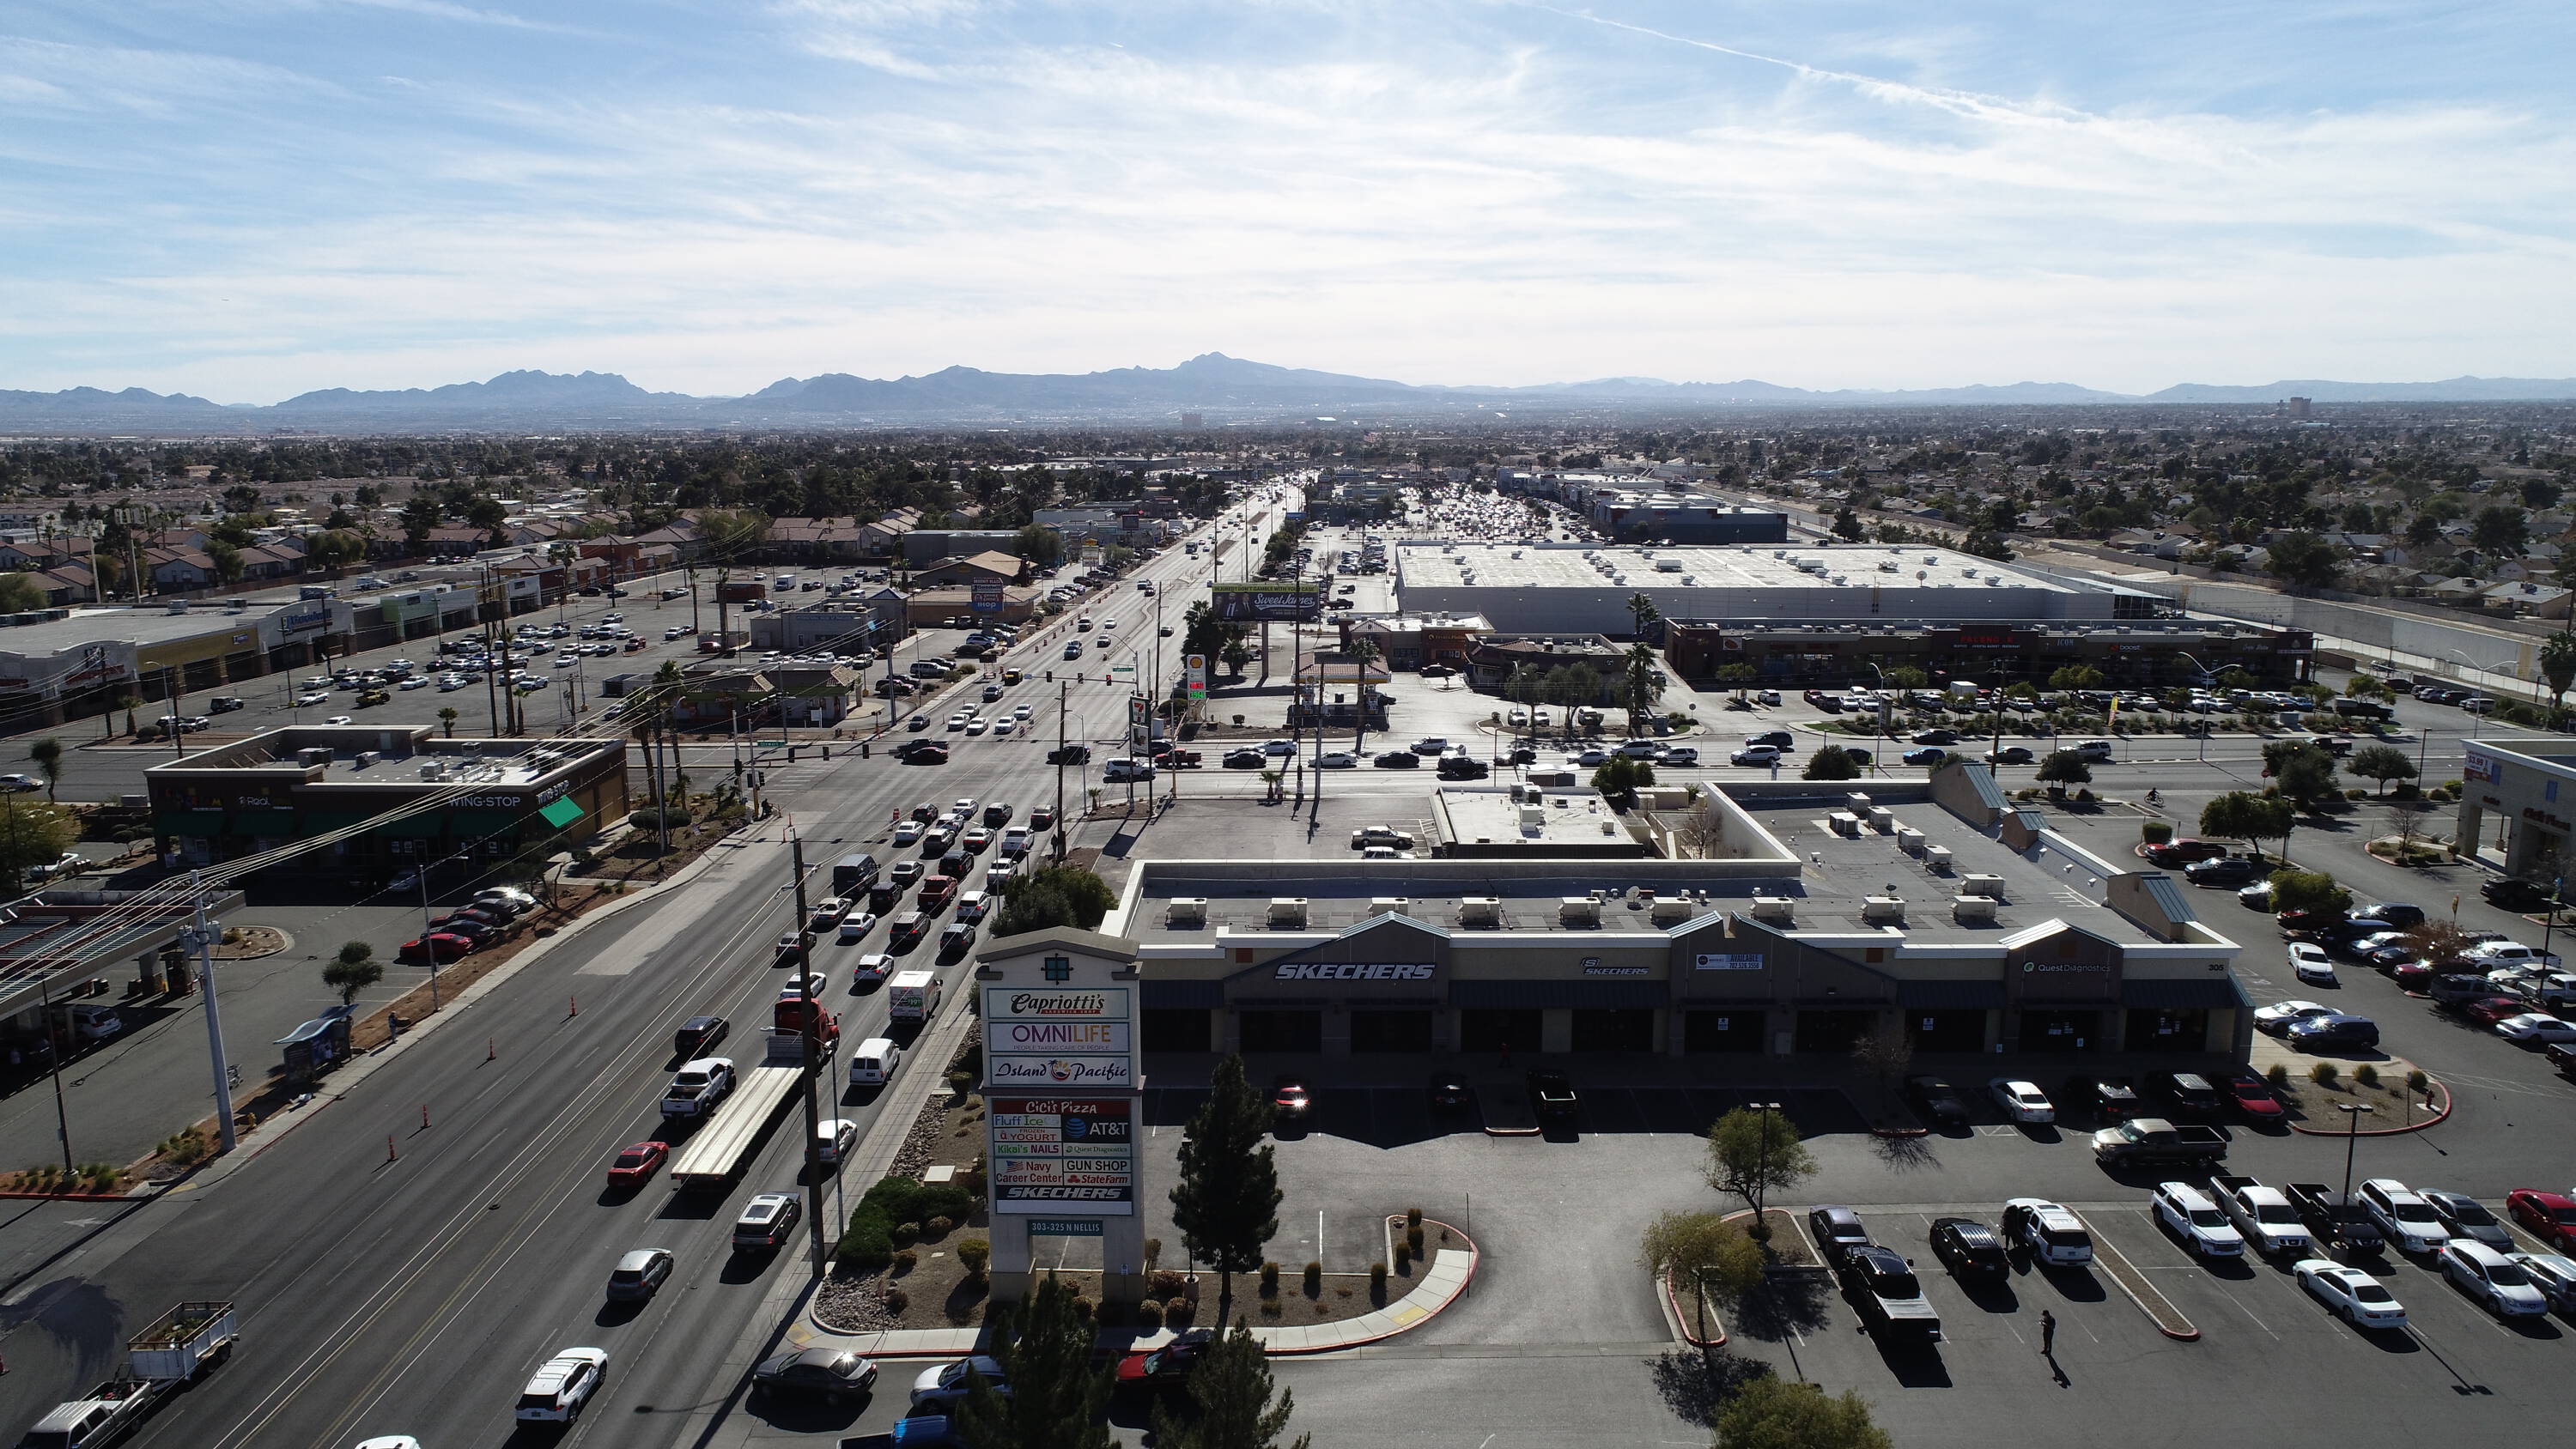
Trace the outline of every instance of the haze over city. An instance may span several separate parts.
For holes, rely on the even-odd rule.
[[[2389,383],[2468,375],[2568,376],[2570,323],[2569,12],[2551,5],[1983,6],[1932,16],[1898,5],[1344,3],[1084,5],[883,0],[597,5],[416,0],[19,5],[0,44],[0,113],[11,136],[10,307],[0,385],[137,387],[266,404],[316,387],[425,387],[522,368],[619,371],[647,389],[735,396],[787,376],[1160,367],[1206,351],[1418,383],[1524,384],[1634,375],[1838,389],[2055,381],[2123,392],[2316,376]]]

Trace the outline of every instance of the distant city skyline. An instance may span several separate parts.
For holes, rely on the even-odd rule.
[[[2560,74],[2576,25],[2562,5],[2206,4],[2111,12],[2016,3],[1936,16],[1872,0],[1826,7],[1637,0],[1584,7],[1474,0],[1083,5],[992,0],[666,0],[622,6],[456,0],[30,0],[0,30],[0,122],[11,136],[0,388],[139,387],[266,404],[315,388],[425,388],[521,368],[617,371],[647,390],[741,395],[787,377],[1163,367],[1204,352],[1418,383],[1515,386],[1626,376],[1835,390],[2059,382],[2134,395],[2186,383],[2576,376],[2576,143]]]

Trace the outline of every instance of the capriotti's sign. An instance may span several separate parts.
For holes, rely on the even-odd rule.
[[[995,986],[984,989],[983,1016],[989,1022],[1031,1020],[1082,1020],[1123,1021],[1129,1018],[1129,993],[1125,987],[1095,988],[1039,988]]]

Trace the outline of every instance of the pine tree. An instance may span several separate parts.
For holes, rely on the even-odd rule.
[[[1168,1404],[1157,1404],[1152,1415],[1156,1449],[1280,1449],[1279,1439],[1293,1413],[1293,1393],[1278,1388],[1276,1405],[1271,1404],[1274,1385],[1263,1348],[1240,1320],[1219,1338],[1184,1383],[1195,1413],[1179,1415]],[[1299,1435],[1286,1449],[1308,1449],[1311,1435]]]
[[[1090,1319],[1076,1308],[1076,1291],[1050,1273],[1026,1302],[997,1308],[992,1317],[991,1352],[1011,1390],[1006,1396],[975,1375],[956,1414],[956,1428],[970,1449],[1113,1449],[1105,1418],[1113,1381],[1108,1370],[1091,1366],[1096,1334]]]
[[[1271,1108],[1248,1084],[1240,1056],[1229,1054],[1216,1067],[1208,1100],[1186,1128],[1179,1158],[1180,1182],[1170,1191],[1174,1219],[1192,1259],[1213,1265],[1220,1274],[1220,1321],[1230,1300],[1231,1275],[1259,1267],[1265,1245],[1278,1229],[1275,1211],[1283,1195],[1278,1186],[1273,1147],[1263,1140],[1272,1123]]]

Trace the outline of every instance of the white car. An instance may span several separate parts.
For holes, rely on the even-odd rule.
[[[1732,753],[1729,763],[1739,766],[1765,766],[1776,765],[1781,759],[1781,752],[1777,747],[1764,745],[1740,748]]]
[[[302,707],[316,706],[328,703],[330,697],[328,691],[308,691],[295,696],[294,701],[295,706]]]
[[[1320,769],[1344,769],[1355,768],[1358,763],[1358,756],[1347,751],[1326,752],[1315,759],[1315,766]]]
[[[966,722],[963,732],[969,736],[985,735],[989,730],[990,722],[980,719],[973,719]]]
[[[2576,1023],[2543,1013],[2526,1013],[2498,1021],[2494,1027],[2496,1033],[2511,1040],[2528,1043],[2576,1043]]]
[[[441,676],[436,683],[440,692],[451,692],[466,687],[467,681],[461,676],[451,674]]]
[[[1610,752],[1599,748],[1591,748],[1569,758],[1569,763],[1577,766],[1588,767],[1596,767],[1606,765],[1613,757]]]
[[[407,691],[428,687],[431,681],[424,677],[414,676],[402,679],[397,686],[398,690]]]
[[[2024,1080],[1997,1078],[1990,1081],[1990,1094],[2015,1122],[2027,1124],[2049,1124],[2055,1122],[2053,1104],[2035,1084]]]
[[[2275,1036],[2284,1034],[2298,1021],[2308,1017],[2338,1014],[2336,1008],[2309,1000],[2293,999],[2271,1004],[2257,1009],[2254,1014],[2254,1022],[2258,1029]]]
[[[932,1366],[918,1375],[910,1392],[910,1404],[915,1411],[927,1408],[937,1411],[952,1407],[964,1399],[967,1390],[966,1379],[970,1370],[987,1381],[999,1392],[1007,1394],[1009,1390],[1002,1366],[990,1356],[978,1355]]]
[[[569,1424],[576,1419],[603,1379],[608,1356],[604,1350],[593,1347],[564,1348],[546,1362],[526,1384],[514,1415],[520,1422],[555,1422]]]
[[[2322,948],[2308,942],[2294,942],[2288,948],[2288,963],[2297,979],[2303,983],[2321,985],[2339,985],[2339,979],[2333,962]]]
[[[2246,1240],[2209,1197],[2185,1182],[2170,1181],[2159,1184],[2152,1198],[2155,1217],[2196,1255],[2206,1258],[2242,1258]]]
[[[1274,756],[1293,756],[1296,752],[1295,742],[1284,739],[1271,739],[1263,743],[1259,748],[1263,754]]]
[[[2451,1241],[2450,1232],[2432,1205],[2397,1179],[2369,1179],[2362,1183],[2357,1193],[2363,1208],[2396,1248],[2405,1253],[2432,1253]]]
[[[1005,716],[993,722],[991,732],[996,737],[1013,735],[1017,729],[1019,721],[1015,717]],[[971,728],[969,733],[975,733]]]
[[[342,714],[327,717],[323,722],[327,725],[339,726],[344,725],[349,725],[353,723],[353,716]]]
[[[2524,1269],[2507,1255],[2474,1240],[2454,1238],[2442,1246],[2437,1257],[2444,1277],[2501,1318],[2546,1315],[2550,1306],[2547,1297]]]
[[[842,1161],[858,1135],[857,1124],[844,1119],[825,1119],[817,1122],[816,1135],[817,1160],[823,1163],[836,1165]]]
[[[898,847],[910,846],[918,843],[923,833],[923,826],[921,822],[906,819],[896,825],[891,842]]]
[[[2326,1259],[2305,1259],[2294,1264],[2292,1270],[2300,1286],[2355,1328],[2392,1329],[2405,1327],[2407,1320],[2403,1305],[2370,1273]]]
[[[860,985],[883,981],[892,968],[892,956],[882,953],[872,953],[859,957],[854,967],[853,991]]]

